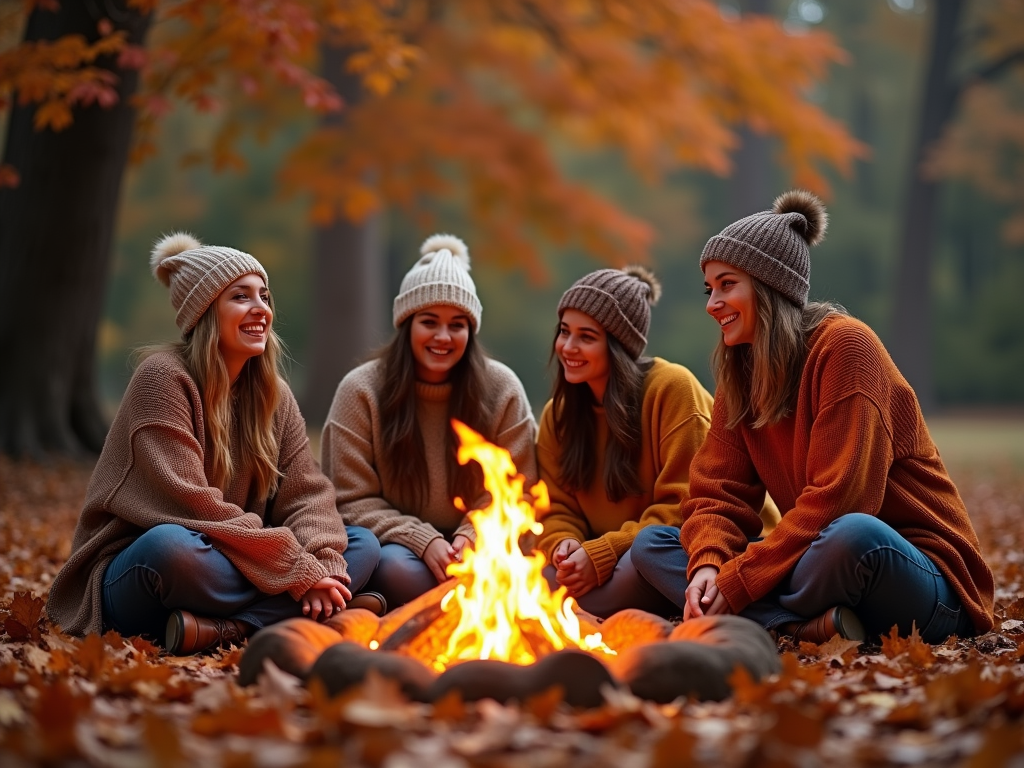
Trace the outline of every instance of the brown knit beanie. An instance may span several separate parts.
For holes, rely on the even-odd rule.
[[[393,301],[393,322],[396,329],[408,317],[429,306],[438,305],[452,306],[464,310],[472,321],[474,331],[478,332],[481,324],[482,307],[477,295],[475,284],[470,274],[470,259],[467,246],[459,237],[447,234],[435,234],[425,240],[420,249],[421,257],[403,278],[398,296]]]
[[[781,293],[798,306],[805,307],[809,291],[810,262],[809,247],[821,242],[827,229],[828,216],[823,202],[812,193],[802,190],[790,190],[776,198],[771,210],[753,214],[731,224],[709,240],[703,250],[700,261],[702,271],[708,261],[715,260],[725,262],[742,270]]]
[[[227,247],[202,245],[192,234],[177,232],[163,237],[154,245],[150,259],[153,274],[162,284],[170,288],[171,303],[177,311],[176,322],[184,337],[193,329],[203,314],[226,287],[239,278],[247,274],[260,275],[269,288],[269,279],[262,265],[252,255]]]
[[[576,309],[595,319],[606,331],[617,339],[634,360],[639,358],[646,346],[652,307],[661,296],[661,284],[652,272],[641,266],[629,266],[622,269],[604,269],[593,272],[577,280],[563,295],[558,306],[558,314],[560,318],[566,309]]]

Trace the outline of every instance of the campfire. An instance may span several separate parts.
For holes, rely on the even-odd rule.
[[[736,616],[701,617],[675,626],[668,620],[637,609],[620,610],[603,622],[580,609],[562,587],[552,593],[542,573],[546,561],[541,553],[522,554],[520,538],[543,531],[533,512],[549,503],[546,488],[541,482],[524,493],[524,482],[507,451],[485,441],[483,437],[461,423],[452,422],[460,438],[459,463],[479,462],[491,503],[469,514],[477,534],[474,548],[465,548],[462,561],[448,566],[449,580],[380,618],[365,610],[343,611],[322,624],[305,619],[290,620],[261,630],[250,641],[240,663],[239,680],[245,686],[256,682],[268,662],[304,680],[317,679],[331,697],[363,682],[371,671],[395,681],[407,697],[433,703],[453,694],[468,702],[490,697],[500,702],[523,701],[556,687],[571,707],[599,707],[612,688],[625,687],[640,698],[666,703],[683,696],[720,700],[730,694],[729,675],[740,665],[756,680],[781,669],[774,640],[755,622]]]
[[[574,647],[600,655],[616,654],[602,640],[600,632],[586,632],[575,610],[576,604],[563,587],[552,593],[542,571],[546,563],[540,551],[524,556],[519,543],[524,534],[539,534],[543,527],[536,521],[534,508],[546,508],[548,501],[547,487],[541,481],[529,489],[532,503],[524,496],[524,477],[518,472],[508,451],[486,441],[482,436],[461,422],[452,420],[460,441],[458,460],[462,465],[475,460],[483,470],[484,486],[492,498],[487,507],[468,513],[476,532],[475,547],[463,550],[463,560],[447,567],[452,578],[402,610],[402,623],[388,636],[390,621],[383,622],[375,646],[403,651],[440,672],[462,660],[493,659],[526,666],[553,652]],[[456,506],[465,509],[462,499],[455,499]]]

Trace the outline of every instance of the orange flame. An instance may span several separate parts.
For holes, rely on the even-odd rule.
[[[474,659],[496,659],[522,665],[531,664],[544,653],[569,647],[614,654],[602,641],[599,633],[581,638],[579,621],[573,610],[574,602],[561,586],[553,595],[542,573],[546,560],[539,551],[525,557],[518,542],[525,533],[541,534],[543,526],[535,520],[534,509],[523,497],[524,476],[518,473],[508,451],[490,443],[473,430],[455,419],[451,421],[461,441],[457,459],[461,465],[475,459],[483,470],[485,487],[492,497],[488,507],[469,513],[477,535],[474,549],[464,548],[462,561],[448,565],[447,573],[460,581],[441,603],[446,612],[460,609],[459,623],[448,639],[447,648],[433,663],[440,671],[455,661]],[[529,489],[540,509],[548,506],[548,493],[543,481]],[[455,499],[457,507],[464,509],[461,499]]]

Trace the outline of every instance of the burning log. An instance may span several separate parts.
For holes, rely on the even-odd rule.
[[[604,700],[600,689],[605,685],[613,687],[617,684],[603,663],[590,653],[574,649],[565,649],[549,654],[534,664],[524,667],[496,660],[480,660],[463,662],[450,668],[438,677],[427,692],[428,700],[437,701],[452,691],[457,691],[464,700],[473,701],[488,698],[504,703],[514,700],[522,702],[557,685],[563,690],[564,701],[571,706],[588,708],[600,706]]]
[[[722,700],[731,695],[730,677],[736,666],[742,666],[757,680],[782,670],[776,645],[769,634],[756,622],[734,615],[693,618],[679,625],[665,642],[655,642],[626,649],[610,663],[616,677],[626,684],[636,696],[660,703],[668,703],[682,696],[692,696],[699,700]]]
[[[341,642],[326,649],[314,663],[309,674],[309,679],[320,679],[329,695],[336,696],[351,687],[362,683],[371,669],[383,677],[396,681],[405,695],[414,701],[430,701],[426,693],[437,675],[416,659],[398,653],[373,651],[351,642]]]
[[[239,664],[239,684],[243,686],[254,684],[264,668],[264,660],[270,660],[279,668],[304,680],[308,677],[311,668],[326,648],[346,640],[367,646],[376,633],[379,621],[375,615],[363,608],[341,611],[322,624],[306,618],[290,619],[261,629],[248,642]]]

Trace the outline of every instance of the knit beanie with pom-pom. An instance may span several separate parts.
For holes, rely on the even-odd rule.
[[[661,284],[652,272],[641,266],[628,266],[622,269],[602,269],[588,274],[576,281],[563,295],[558,306],[559,318],[568,309],[576,309],[595,319],[607,332],[617,339],[634,360],[638,359],[646,346],[652,307],[661,296]]]
[[[477,295],[475,283],[470,275],[470,258],[466,244],[456,236],[448,234],[435,234],[425,240],[420,249],[421,257],[403,278],[398,296],[393,301],[393,322],[396,329],[409,317],[428,306],[445,305],[461,309],[470,317],[475,333],[480,330],[482,307]]]
[[[150,263],[154,276],[170,290],[171,302],[177,313],[176,322],[184,339],[221,292],[237,279],[248,274],[258,274],[269,288],[269,279],[262,265],[250,254],[228,247],[202,245],[192,234],[177,232],[162,237],[152,248]]]
[[[781,293],[799,307],[805,307],[809,291],[810,261],[809,248],[824,239],[828,218],[824,204],[816,195],[803,190],[790,190],[776,198],[771,210],[753,214],[731,224],[709,240],[702,252],[700,263],[702,271],[707,261],[716,260],[735,266]]]

